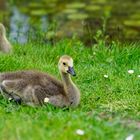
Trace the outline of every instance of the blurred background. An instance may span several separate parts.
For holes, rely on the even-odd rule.
[[[108,42],[113,41],[130,42],[134,41],[135,42],[140,40],[140,0],[79,0],[64,0],[66,1],[58,0],[0,0],[0,21],[6,26],[10,40],[23,44],[28,42],[29,40],[36,41],[55,42],[65,38],[70,38],[75,37],[81,40],[88,46],[97,42],[97,38],[105,39]]]

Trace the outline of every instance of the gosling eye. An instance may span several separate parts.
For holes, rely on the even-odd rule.
[[[63,65],[66,66],[66,64],[67,63],[63,62]]]

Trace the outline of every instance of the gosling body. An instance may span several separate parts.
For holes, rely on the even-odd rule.
[[[0,51],[4,53],[11,53],[12,51],[12,47],[10,43],[6,37],[6,30],[3,24],[0,23]]]
[[[37,71],[19,71],[15,72],[3,73],[0,74],[0,78],[1,88],[6,98],[11,98],[15,99],[15,100],[20,98],[23,103],[29,105],[33,106],[40,105],[44,104],[45,99],[47,98],[49,103],[55,106],[59,107],[72,106],[76,106],[79,104],[80,100],[80,94],[79,90],[76,85],[72,82],[70,75],[75,75],[74,71],[72,67],[73,65],[73,61],[71,57],[67,56],[62,56],[59,61],[58,65],[59,69],[62,79],[62,81],[58,80],[49,74]]]

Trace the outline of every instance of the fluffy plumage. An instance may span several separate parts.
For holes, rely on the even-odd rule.
[[[6,31],[4,25],[0,23],[0,51],[4,53],[8,53],[12,52],[12,47],[10,43],[6,37]]]
[[[65,55],[60,58],[58,65],[60,73],[61,73],[62,81],[57,80],[57,79],[50,75],[49,74],[37,71],[23,71],[0,73],[0,78],[1,88],[5,91],[6,91],[4,95],[11,98],[11,97],[15,99],[15,100],[21,98],[22,102],[28,105],[34,106],[35,105],[40,105],[44,103],[45,98],[48,98],[48,103],[52,104],[52,105],[60,107],[69,106],[76,106],[79,104],[80,98],[80,93],[78,89],[74,83],[72,81],[70,75],[75,75],[75,73],[73,67],[73,61],[71,57]]]

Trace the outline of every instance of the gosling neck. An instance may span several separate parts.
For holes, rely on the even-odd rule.
[[[80,100],[80,93],[78,89],[71,79],[70,75],[67,73],[61,73],[62,80],[65,92],[69,102],[70,107],[71,106],[77,106],[79,104]]]
[[[7,33],[3,32],[1,33],[0,34],[0,39],[1,41],[6,38],[6,34]]]
[[[61,72],[62,81],[64,85],[64,86],[68,86],[73,85],[73,83],[71,79],[70,74]]]

